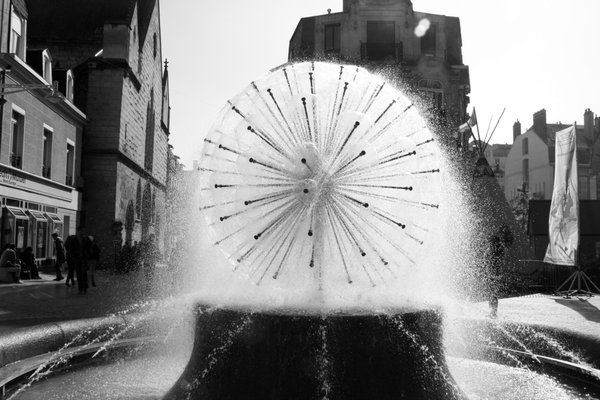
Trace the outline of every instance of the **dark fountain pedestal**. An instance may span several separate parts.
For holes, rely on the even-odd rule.
[[[353,400],[417,399],[438,400],[465,399],[464,395],[456,386],[446,366],[442,343],[442,319],[440,313],[432,310],[375,314],[349,312],[324,315],[293,313],[261,312],[227,309],[205,309],[198,307],[194,351],[184,373],[165,399],[235,400],[289,400],[328,399]]]

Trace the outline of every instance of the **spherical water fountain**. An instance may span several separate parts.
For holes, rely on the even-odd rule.
[[[464,398],[447,371],[442,349],[440,312],[401,293],[409,292],[409,277],[423,266],[424,253],[435,234],[440,188],[440,151],[430,130],[410,99],[363,68],[315,62],[284,66],[255,82],[228,103],[205,140],[202,165],[202,206],[216,246],[222,249],[234,269],[245,275],[260,290],[292,291],[297,297],[277,305],[240,304],[215,308],[199,307],[193,359],[167,398],[226,399],[250,398],[263,399],[383,399],[390,398],[435,399]],[[366,290],[381,301],[367,302],[362,296]],[[390,295],[402,301],[389,301]]]

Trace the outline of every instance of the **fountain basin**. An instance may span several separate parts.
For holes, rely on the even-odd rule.
[[[442,316],[437,310],[405,311],[378,314],[356,311],[318,315],[301,313],[218,308],[210,309],[200,306],[197,313],[195,340],[191,358],[182,376],[165,399],[291,399],[362,399],[461,399],[465,398],[454,382],[446,366],[442,343]]]

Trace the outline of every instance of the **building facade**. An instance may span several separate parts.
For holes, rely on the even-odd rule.
[[[315,60],[326,60],[361,65],[375,72],[384,74],[388,80],[418,95],[424,102],[424,108],[434,112],[437,122],[454,128],[467,120],[466,108],[469,102],[470,84],[468,66],[463,64],[461,31],[459,18],[414,11],[411,0],[343,0],[343,12],[301,18],[290,40],[288,61]]]
[[[29,48],[27,41],[29,22],[29,10],[23,0],[1,0],[0,48],[0,199],[2,209],[0,242],[2,246],[14,242],[19,253],[29,246],[33,248],[37,262],[41,264],[53,257],[53,244],[50,233],[57,231],[62,237],[74,233],[81,217],[82,194],[81,183],[77,178],[81,173],[83,131],[87,122],[86,116],[73,102],[72,80],[67,82],[67,74],[54,71],[52,65],[52,52],[47,48]]]
[[[506,161],[505,188],[505,196],[510,201],[520,196],[519,191],[526,190],[529,198],[537,200],[551,200],[552,196],[554,179],[555,137],[556,132],[569,127],[573,124],[553,123],[546,123],[546,110],[543,109],[533,114],[533,126],[522,134],[519,120],[513,126],[513,137],[514,141]],[[578,183],[580,200],[595,200],[600,198],[600,149],[600,119],[588,108],[584,113],[584,124],[576,126],[577,155],[578,163]]]
[[[74,103],[87,114],[89,122],[85,127],[82,154],[81,182],[83,186],[81,231],[94,236],[101,247],[104,261],[110,264],[116,262],[122,244],[154,240],[162,248],[162,225],[166,222],[163,215],[166,189],[169,127],[169,114],[168,75],[162,61],[159,0],[153,0],[55,0],[50,8],[45,0],[28,0],[29,12],[29,47],[49,49],[53,55],[52,64],[55,70],[72,71]]]

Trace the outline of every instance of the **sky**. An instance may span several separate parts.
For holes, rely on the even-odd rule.
[[[469,113],[475,106],[482,135],[495,124],[502,111],[506,109],[492,139],[492,143],[512,143],[512,125],[518,119],[524,131],[531,126],[534,111],[546,109],[548,123],[558,122],[583,124],[583,112],[588,108],[600,115],[600,0],[503,0],[413,0],[413,9],[418,11],[459,17],[461,22],[463,62],[469,66],[471,87]],[[203,139],[223,106],[251,82],[287,60],[289,41],[300,18],[342,10],[342,0],[170,0],[161,2],[162,55],[169,60],[170,98],[171,109],[170,142],[188,170],[200,156]]]

